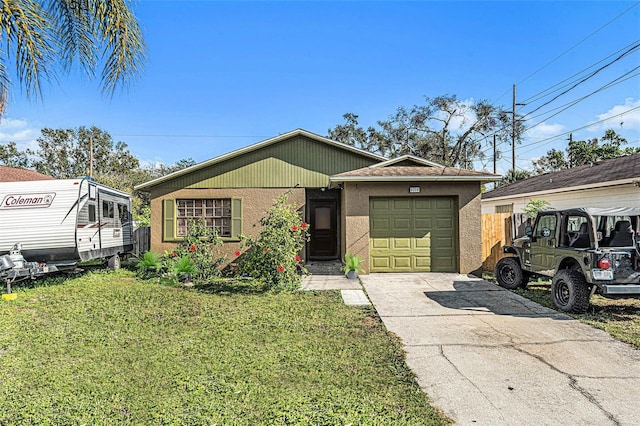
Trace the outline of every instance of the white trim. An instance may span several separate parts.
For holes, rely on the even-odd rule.
[[[315,134],[302,129],[297,129],[280,135],[219,156],[161,177],[135,186],[134,189],[140,190],[152,187],[158,184],[195,171],[244,154],[282,141],[297,136],[302,136],[362,155],[366,156],[379,161],[386,161],[386,158],[337,141],[332,140]]]
[[[445,176],[441,175],[439,176],[352,176],[342,177],[334,176],[330,177],[330,182],[364,182],[368,181],[373,182],[380,182],[391,181],[395,182],[400,181],[407,181],[405,182],[414,181],[493,181],[500,180],[500,177],[492,176]]]
[[[446,166],[431,161],[423,158],[412,155],[407,154],[386,161],[369,166],[371,168],[386,167],[408,159],[420,164],[432,167],[445,168]]]
[[[617,186],[632,184],[639,181],[640,177],[636,178],[631,178],[620,180],[596,183],[592,184],[558,188],[542,191],[515,194],[498,197],[487,197],[482,200],[488,202],[491,201],[498,201],[514,199],[525,197],[525,198],[549,194],[557,194],[575,191]]]

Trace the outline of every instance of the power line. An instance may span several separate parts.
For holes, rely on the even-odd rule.
[[[547,111],[541,113],[535,116],[527,118],[527,121],[535,119],[539,117],[558,110],[568,105],[572,106],[591,96],[604,90],[631,79],[640,75],[640,73],[633,74],[624,78],[626,75],[640,68],[640,65],[626,73],[589,94],[577,99]]]
[[[578,46],[609,25],[640,4],[640,2],[637,2],[631,6],[615,17],[600,27],[583,39],[544,65],[532,73],[516,84],[520,84],[527,80],[545,68],[549,65],[565,55]]]
[[[526,114],[525,117],[537,111],[543,107],[549,104],[557,99],[593,77],[601,71],[635,51],[640,49],[640,44],[636,44],[612,61],[592,72],[588,75],[570,87],[554,97],[550,100],[537,107],[531,111]]]
[[[570,82],[565,85],[561,86],[562,84],[580,75],[586,71],[605,61],[610,58],[635,44],[640,43],[640,38],[614,52],[610,54],[604,58],[585,68],[578,72],[555,84],[533,95],[526,99],[521,101],[522,103],[529,104],[541,99],[550,94],[562,89],[572,83]],[[560,87],[555,90],[551,90],[558,86]]]
[[[523,133],[525,133],[530,130],[542,124],[549,119],[572,107],[578,103],[591,96],[624,81],[625,81],[638,75],[637,73],[632,76],[627,75],[639,69],[640,69],[640,65],[639,65],[626,73],[592,92],[578,99],[546,112],[551,112],[561,108],[558,112],[546,117],[542,120],[535,124],[527,128]],[[530,120],[546,113],[542,113],[535,117],[531,117],[525,120]]]
[[[614,22],[640,4],[640,2],[637,2],[607,22],[584,38],[580,41],[573,45],[562,53],[533,72],[517,83],[518,85],[522,83],[530,78],[542,70],[568,53],[602,30],[606,27]],[[499,96],[494,102],[496,102],[502,98],[506,95],[511,92],[511,88]]]
[[[640,106],[637,106],[621,113],[608,117],[581,127],[576,128],[554,136],[550,137],[528,144],[523,145],[522,147],[531,147],[540,144],[544,142],[556,140],[559,137],[568,135],[576,131],[584,129],[604,122],[609,120],[623,116],[629,113],[640,109]],[[524,152],[530,152],[530,150]]]
[[[607,121],[616,118],[623,116],[636,110],[640,110],[640,106],[638,106],[623,112],[580,127],[552,136],[539,139],[539,140],[529,143],[520,145],[520,148],[527,148],[539,145],[543,146],[547,142],[556,140],[561,137],[568,135],[572,133]],[[480,152],[486,155],[490,150],[494,150],[492,146],[490,148]],[[531,152],[531,150],[525,150],[524,152],[520,151],[520,154]],[[505,159],[501,155],[500,160]],[[504,144],[502,141],[499,145]]]

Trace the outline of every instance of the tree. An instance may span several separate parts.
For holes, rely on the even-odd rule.
[[[26,168],[29,162],[26,153],[19,151],[16,146],[15,142],[10,142],[5,145],[0,145],[0,164],[11,167],[20,168]]]
[[[597,138],[584,141],[570,141],[564,153],[555,149],[549,150],[545,156],[533,161],[534,171],[538,174],[556,171],[589,164],[597,161],[615,158],[640,152],[640,148],[626,147],[621,147],[627,143],[626,139],[619,135],[613,129],[608,129],[599,141]]]
[[[548,201],[541,199],[531,199],[523,209],[523,211],[530,219],[535,219],[538,213],[543,210],[545,210],[551,205]]]
[[[35,157],[31,165],[36,171],[58,179],[73,178],[90,175],[90,156],[93,160],[93,175],[100,180],[109,179],[113,181],[117,189],[127,181],[127,177],[131,171],[139,167],[139,161],[130,153],[125,142],[114,142],[110,134],[92,125],[90,128],[82,127],[75,129],[55,129],[45,128],[41,130],[42,136],[37,139],[38,150],[27,150],[28,155]],[[93,145],[93,155],[89,154]]]
[[[532,175],[530,171],[524,170],[515,170],[511,169],[502,179],[498,185],[504,185],[515,182],[521,180],[529,179]]]
[[[432,160],[448,166],[471,168],[473,161],[484,157],[482,142],[495,133],[500,140],[510,140],[512,129],[511,117],[504,111],[484,101],[473,103],[458,100],[455,96],[444,95],[433,98],[425,97],[425,105],[415,105],[411,108],[400,107],[386,121],[377,121],[378,129],[370,127],[365,130],[358,123],[358,115],[351,113],[344,114],[345,123],[328,130],[329,138],[390,157],[406,154],[411,154]],[[518,140],[522,129],[522,121],[517,121],[516,135]]]
[[[534,160],[532,163],[534,167],[534,173],[539,174],[544,174],[544,173],[557,171],[568,168],[569,164],[565,157],[563,152],[555,149],[552,149],[548,151],[546,156],[541,157],[537,160]]]
[[[55,80],[57,70],[69,72],[77,62],[89,77],[93,77],[98,65],[102,63],[101,81],[104,93],[112,94],[117,86],[127,82],[141,71],[145,55],[145,45],[140,28],[126,0],[107,1],[103,0],[3,0],[0,6],[0,109],[0,116],[5,109],[10,83],[8,64],[15,63],[17,77],[28,95],[41,95],[42,79]]]

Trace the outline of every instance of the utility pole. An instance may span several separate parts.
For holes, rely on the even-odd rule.
[[[513,88],[512,111],[512,170],[514,177],[516,170],[516,84],[513,84]]]
[[[497,161],[496,156],[497,158],[496,143],[497,136],[495,133],[493,136],[493,173],[496,174],[497,174]]]
[[[94,137],[90,136],[90,143],[89,162],[90,162],[89,167],[89,177],[92,178],[93,176],[93,138]]]

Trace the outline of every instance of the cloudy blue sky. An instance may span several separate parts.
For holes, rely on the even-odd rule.
[[[343,122],[342,115],[347,112],[358,114],[364,127],[386,118],[398,107],[423,103],[424,97],[452,94],[470,103],[481,99],[510,108],[513,84],[517,84],[519,112],[526,115],[530,129],[518,151],[518,168],[531,168],[530,162],[551,148],[564,149],[571,131],[575,140],[598,137],[609,127],[628,139],[630,146],[640,146],[640,3],[627,1],[419,1],[402,2],[326,1],[164,1],[142,0],[134,5],[148,44],[148,59],[145,70],[129,89],[105,99],[97,82],[87,82],[77,72],[45,87],[42,99],[27,99],[16,81],[11,90],[8,109],[0,124],[0,142],[14,141],[22,148],[34,145],[42,127],[63,128],[95,125],[109,132],[115,139],[126,142],[133,153],[143,161],[169,163],[189,157],[199,162],[300,127],[325,136],[329,128]],[[499,173],[511,168],[510,146],[502,146],[505,155],[498,163]],[[595,75],[549,104],[542,105],[594,71]]]

